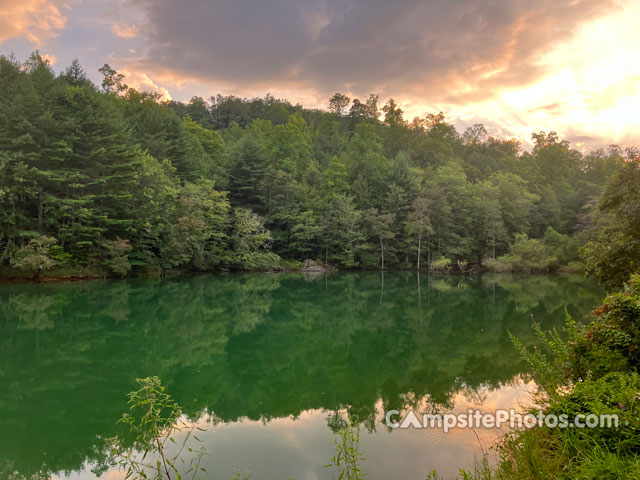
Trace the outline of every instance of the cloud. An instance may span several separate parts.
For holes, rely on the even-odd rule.
[[[57,57],[51,54],[43,53],[45,54],[41,54],[41,58],[45,61],[48,62],[50,66],[54,66],[57,62]]]
[[[116,36],[120,38],[129,39],[137,37],[139,32],[139,27],[136,26],[122,25],[113,22],[111,26],[111,32]]]
[[[161,95],[161,100],[171,100],[172,98],[168,90],[164,87],[158,84],[147,75],[146,73],[133,70],[122,69],[119,73],[125,74],[125,83],[130,87],[140,91],[157,93]]]
[[[61,12],[60,8],[69,8],[67,3],[43,0],[0,0],[0,43],[11,38],[23,37],[36,46],[40,46],[56,36],[65,26],[67,19]]]
[[[373,91],[383,100],[393,96],[405,112],[405,118],[442,111],[461,128],[479,122],[487,124],[492,134],[516,136],[527,142],[532,131],[552,130],[587,145],[640,143],[640,59],[639,0],[188,0],[182,3],[171,0],[95,0],[66,12],[63,0],[0,0],[0,41],[21,36],[65,62],[74,54],[85,62],[86,47],[91,42],[95,64],[107,62],[127,75],[126,82],[135,88],[159,92],[166,98],[188,99],[193,95],[231,94],[250,97],[271,93],[309,107],[322,107],[336,90],[361,99]],[[66,26],[65,34],[50,42]]]
[[[111,470],[104,474],[104,480],[124,480],[126,477],[126,471],[120,470]]]
[[[140,31],[148,40],[148,65],[166,65],[183,75],[234,85],[239,89],[261,86],[287,86],[325,92],[342,91],[363,95],[374,90],[383,94],[437,97],[453,104],[462,104],[489,97],[504,88],[511,88],[533,83],[546,73],[540,61],[544,54],[572,36],[578,27],[617,5],[616,0],[468,0],[464,1],[382,0],[261,0],[225,2],[220,0],[191,0],[188,8],[171,0],[136,0],[137,5],[146,12],[147,22]]]

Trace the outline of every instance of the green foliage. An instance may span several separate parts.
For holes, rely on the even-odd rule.
[[[557,260],[547,254],[544,244],[538,240],[528,238],[527,234],[516,234],[515,241],[510,250],[510,257],[517,268],[524,272],[535,271],[542,271],[546,270]]]
[[[129,432],[119,437],[109,438],[106,442],[110,447],[111,461],[125,471],[127,479],[172,480],[188,479],[193,480],[200,479],[206,470],[199,465],[205,453],[204,446],[192,446],[193,442],[201,443],[195,432],[202,429],[182,419],[182,412],[179,406],[166,391],[158,377],[149,377],[136,380],[141,388],[128,394],[129,411],[122,416],[119,422],[129,427]],[[184,453],[188,453],[191,458],[186,462]],[[175,446],[175,450],[169,449]]]
[[[392,229],[394,221],[394,216],[391,214],[381,214],[375,209],[371,209],[365,212],[364,221],[370,234],[379,240],[381,255],[381,270],[384,270],[384,241],[389,240],[395,237],[395,234]]]
[[[550,269],[557,261],[556,257],[548,254],[547,249],[542,241],[528,238],[528,234],[516,234],[514,243],[511,246],[509,254],[502,256],[497,259],[486,259],[483,263],[485,267],[497,272],[516,271],[528,273],[546,271]]]
[[[233,196],[238,204],[249,207],[260,207],[260,202],[259,187],[265,174],[266,168],[266,161],[264,152],[264,148],[261,144],[260,139],[256,138],[255,134],[251,133],[243,136],[235,145],[232,152],[232,169],[230,175],[230,184]]]
[[[249,472],[245,471],[235,470],[232,473],[232,480],[250,480],[251,476]]]
[[[119,73],[109,66],[111,65],[105,63],[98,71],[103,75],[102,87],[105,92],[109,93],[113,93],[117,94],[128,89],[128,86],[122,82],[124,78],[124,75]]]
[[[58,76],[36,51],[22,65],[12,58],[0,57],[0,261],[5,265],[18,247],[39,235],[53,236],[70,258],[56,258],[60,266],[81,265],[91,269],[105,266],[116,275],[140,272],[144,269],[204,271],[264,267],[274,262],[271,254],[251,258],[233,251],[233,209],[244,208],[260,216],[272,239],[268,243],[274,254],[286,259],[322,258],[340,267],[418,268],[442,256],[474,267],[488,258],[491,269],[532,271],[566,267],[580,268],[574,251],[583,244],[582,257],[589,271],[600,278],[622,279],[637,266],[637,222],[624,212],[635,207],[636,161],[622,162],[620,148],[583,156],[553,132],[536,132],[534,152],[521,152],[517,141],[492,138],[481,124],[459,134],[441,112],[406,122],[402,110],[392,98],[380,109],[377,94],[362,100],[337,93],[329,100],[329,111],[312,110],[272,97],[249,99],[218,95],[207,100],[195,96],[188,102],[161,102],[158,95],[129,88],[123,75],[105,63],[101,90],[89,81],[77,59]],[[121,256],[105,265],[105,246],[119,239],[130,242],[129,271]],[[615,174],[596,210],[591,207],[611,175]],[[382,238],[370,212],[385,218]],[[544,258],[536,242],[543,240],[548,255]],[[216,206],[200,200],[206,194]],[[516,234],[528,234],[528,243]]]
[[[433,230],[431,224],[429,208],[430,206],[430,199],[423,197],[418,197],[412,202],[411,210],[407,216],[405,227],[406,232],[410,235],[415,236],[416,240],[416,259],[416,269],[419,270],[421,261],[422,251],[422,243],[424,237],[433,233]]]
[[[185,131],[192,138],[194,154],[201,158],[200,172],[202,176],[214,180],[217,186],[227,187],[229,172],[228,174],[229,165],[223,139],[220,132],[207,129],[196,122],[190,117],[185,117],[183,120]]]
[[[306,122],[299,113],[290,116],[288,122],[284,125],[279,125],[273,128],[266,146],[267,156],[267,160],[271,166],[300,178],[305,174],[312,161],[312,151],[311,136]]]
[[[550,226],[546,230],[544,235],[543,242],[549,255],[556,258],[557,263],[561,265],[567,265],[578,260],[578,242],[576,238],[561,234]]]
[[[27,476],[24,475],[19,472],[15,471],[11,471],[11,468],[6,468],[4,469],[0,468],[0,473],[4,479],[9,480],[49,480],[50,477],[44,473],[40,472]]]
[[[337,480],[359,480],[363,479],[365,475],[361,468],[361,464],[365,459],[360,449],[360,425],[358,421],[350,417],[349,420],[334,434],[335,455],[330,459],[330,463],[325,467],[332,467],[336,469],[338,473]]]
[[[430,270],[438,272],[446,273],[451,270],[452,260],[449,258],[441,257],[432,261],[429,266]]]
[[[56,266],[65,267],[71,265],[73,258],[71,254],[67,252],[65,252],[63,248],[58,245],[52,245],[49,249],[49,257],[54,261]]]
[[[24,270],[33,273],[34,277],[39,277],[41,273],[52,268],[55,264],[55,260],[50,255],[50,249],[56,243],[56,239],[48,236],[40,236],[29,241],[28,244],[18,249],[11,261],[13,267],[17,269]]]
[[[610,286],[620,286],[632,273],[636,273],[640,265],[640,223],[638,219],[640,212],[640,158],[635,155],[634,150],[630,150],[628,160],[620,162],[615,174],[607,184],[597,205],[592,212],[592,227],[587,233],[588,242],[580,250],[580,255],[586,265],[587,272]]]
[[[213,181],[202,179],[194,183],[187,183],[180,189],[179,198],[175,214],[177,219],[169,229],[166,246],[162,258],[172,266],[188,264],[196,270],[202,270],[211,269],[222,263],[228,263],[228,234],[230,219],[230,206],[225,193],[215,190]]]
[[[508,433],[498,446],[499,461],[496,467],[477,473],[470,478],[487,479],[518,479],[541,478],[573,479],[608,478],[636,478],[640,472],[640,426],[638,420],[640,413],[638,394],[640,387],[640,364],[638,350],[640,346],[640,276],[634,275],[621,292],[608,296],[600,307],[594,311],[592,321],[586,325],[577,325],[568,314],[563,335],[554,331],[549,336],[535,323],[534,328],[541,342],[541,348],[531,351],[523,347],[517,339],[512,339],[532,368],[532,376],[545,395],[538,397],[538,407],[543,408],[546,414],[567,415],[568,421],[573,422],[577,415],[616,415],[618,423],[590,428],[549,428],[545,426]]]
[[[325,249],[325,263],[328,263],[329,258],[347,267],[354,267],[358,265],[357,254],[362,247],[364,237],[360,227],[362,218],[361,212],[357,210],[351,197],[340,195],[329,198],[324,209],[322,221],[323,229],[323,241]]]
[[[329,100],[329,111],[333,113],[337,116],[341,116],[346,113],[346,109],[350,103],[351,99],[347,96],[343,94],[339,93],[335,93]]]
[[[579,379],[588,379],[595,378],[609,371],[622,371],[633,370],[638,371],[640,367],[640,275],[633,275],[622,291],[608,296],[604,301],[601,307],[594,311],[594,319],[587,328],[582,331],[582,335],[577,337],[573,348],[577,353],[572,367],[574,376]]]
[[[333,156],[329,163],[328,168],[323,173],[324,186],[327,196],[332,195],[338,195],[347,193],[349,188],[347,168],[345,164],[339,160],[337,156]]]
[[[323,229],[316,216],[313,211],[304,211],[295,217],[295,223],[291,230],[290,247],[296,257],[302,257],[306,258],[313,257],[322,241]]]
[[[497,199],[500,206],[501,216],[505,228],[508,235],[513,235],[517,232],[526,232],[529,228],[529,220],[531,213],[534,209],[535,203],[539,201],[541,197],[527,190],[527,182],[515,173],[495,172],[488,179],[489,184],[495,188],[497,193]]]
[[[268,230],[266,229],[262,220],[257,214],[245,209],[234,209],[234,226],[232,235],[233,247],[235,258],[234,262],[243,269],[249,270],[254,269],[265,270],[269,270],[278,266],[279,261],[279,257],[268,250],[271,240],[271,236]]]
[[[105,262],[107,267],[113,272],[123,277],[131,270],[131,266],[128,255],[131,252],[132,248],[128,240],[117,238],[116,240],[109,242],[106,246],[108,260]]]

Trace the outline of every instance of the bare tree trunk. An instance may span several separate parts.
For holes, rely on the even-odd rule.
[[[421,248],[421,233],[418,238],[418,243],[417,262],[417,269],[419,272],[420,268]]]
[[[495,224],[492,229],[492,257],[495,261]]]
[[[43,214],[43,194],[42,189],[39,190],[38,205],[38,233],[42,235]]]
[[[381,253],[381,270],[384,270],[384,249],[382,237],[380,237]]]

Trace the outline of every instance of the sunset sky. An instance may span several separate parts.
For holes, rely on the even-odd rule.
[[[106,62],[126,75],[128,86],[161,92],[166,97],[184,101],[197,94],[206,98],[217,93],[254,97],[270,93],[310,107],[324,107],[332,93],[337,91],[362,98],[375,91],[383,102],[392,96],[403,107],[407,119],[441,111],[460,129],[483,122],[495,136],[515,136],[528,143],[532,131],[555,130],[583,151],[615,143],[625,146],[640,143],[640,0],[230,0],[84,0],[0,0],[0,54],[14,53],[20,60],[36,49],[47,55],[56,70],[62,69],[77,56],[93,80],[99,82],[98,68]]]

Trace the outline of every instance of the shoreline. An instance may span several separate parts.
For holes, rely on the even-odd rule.
[[[510,275],[530,277],[534,276],[557,275],[584,275],[584,272],[568,270],[562,268],[552,271],[544,271],[523,272],[519,271],[505,272],[497,272],[487,269],[480,269],[469,272],[452,271],[446,272],[424,269],[418,271],[414,269],[393,268],[384,270],[363,268],[359,269],[347,269],[341,270],[335,267],[322,265],[311,268],[297,267],[284,267],[272,270],[246,270],[181,272],[177,271],[163,277],[159,275],[148,274],[132,275],[123,277],[114,275],[57,275],[43,276],[36,278],[16,275],[12,276],[0,276],[0,284],[49,283],[66,283],[101,280],[125,280],[145,278],[150,279],[159,279],[180,278],[204,275],[223,275],[247,273],[279,274],[284,273],[299,273],[305,275],[316,275],[343,272],[349,272],[353,273],[368,272],[391,273],[400,272],[417,273],[442,276],[458,276],[471,277],[481,274]]]

